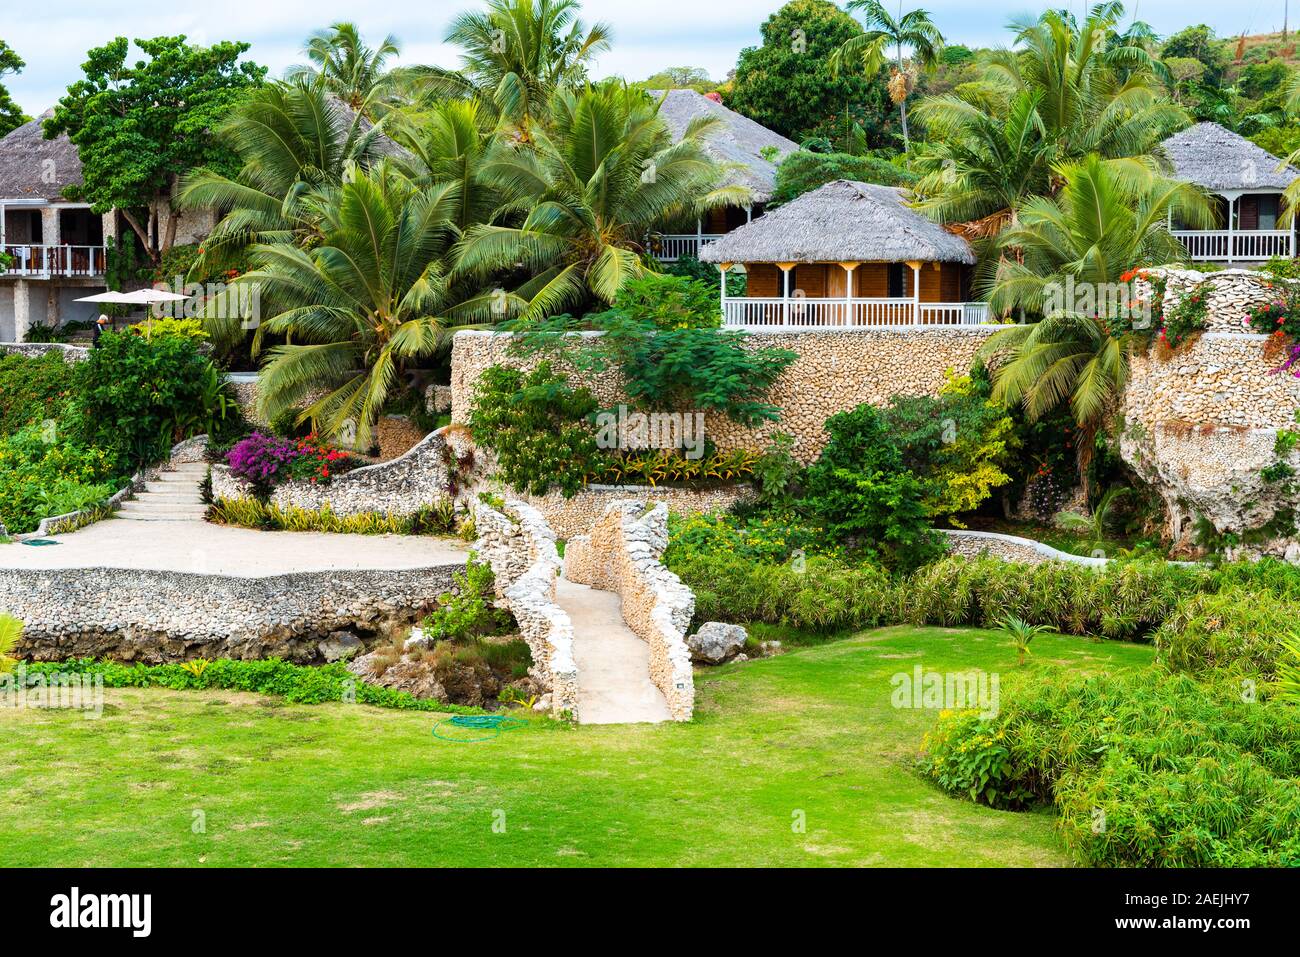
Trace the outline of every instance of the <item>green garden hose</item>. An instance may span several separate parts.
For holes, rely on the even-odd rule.
[[[458,715],[440,722],[432,728],[432,734],[439,739],[456,743],[474,743],[494,739],[504,730],[511,730],[522,727],[527,723],[523,720],[502,715],[488,715],[462,716]],[[462,729],[468,732],[487,732],[479,735],[471,736],[460,735],[452,736],[439,731],[445,727],[451,729]]]

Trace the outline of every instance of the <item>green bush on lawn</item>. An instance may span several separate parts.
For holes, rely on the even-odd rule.
[[[249,660],[220,659],[203,663],[147,665],[138,663],[131,665],[86,659],[63,662],[26,664],[27,682],[38,676],[48,681],[61,673],[101,677],[107,688],[141,688],[158,687],[173,690],[200,690],[217,689],[258,693],[279,696],[291,703],[312,704],[346,700],[350,693],[356,703],[391,709],[464,714],[482,714],[481,709],[416,698],[407,692],[384,688],[362,681],[350,673],[342,662],[321,666],[300,666],[279,659]]]
[[[1271,680],[1276,676],[1279,659],[1287,654],[1283,642],[1300,624],[1300,601],[1288,600],[1269,593],[1233,586],[1219,593],[1194,595],[1182,600],[1154,636],[1161,660],[1169,670],[1201,675],[1212,673]]]
[[[984,720],[972,711],[945,712],[923,743],[922,771],[946,790],[998,808],[1019,808],[1053,803],[1059,815],[1058,827],[1071,853],[1083,864],[1101,866],[1300,866],[1300,708],[1244,694],[1239,680],[1221,677],[1207,683],[1151,668],[1132,674],[1081,676],[1057,669],[1004,683],[998,716]]]

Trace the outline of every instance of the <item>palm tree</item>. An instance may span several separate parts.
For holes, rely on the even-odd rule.
[[[916,188],[921,210],[936,219],[1010,218],[1021,200],[1031,195],[1055,193],[1062,183],[1052,175],[1055,167],[1094,153],[1106,159],[1155,155],[1163,139],[1192,122],[1186,111],[1162,98],[1158,63],[1140,42],[1105,43],[1123,9],[1118,3],[1096,5],[1080,27],[1068,13],[1049,10],[1036,20],[1013,20],[1017,48],[990,53],[984,78],[944,95],[925,99],[915,112],[928,131],[928,145],[916,163],[922,177]]]
[[[589,28],[577,18],[578,0],[489,0],[486,11],[460,14],[451,24],[444,41],[462,47],[462,65],[458,72],[428,67],[418,73],[430,98],[454,97],[478,99],[495,113],[496,117],[527,136],[534,117],[544,112],[554,90],[579,86],[586,80],[590,58],[609,48],[613,29],[601,22]]]
[[[387,128],[390,135],[406,152],[393,158],[394,163],[415,185],[428,186],[454,181],[459,187],[459,210],[453,218],[457,228],[464,231],[474,224],[488,222],[498,213],[502,198],[500,192],[481,180],[480,171],[494,140],[493,120],[490,113],[478,100],[443,100],[417,118],[398,112],[389,115]]]
[[[334,437],[355,431],[356,447],[368,447],[376,420],[397,390],[406,364],[432,355],[447,342],[450,326],[489,319],[492,305],[489,296],[474,296],[451,276],[450,253],[459,235],[455,220],[459,206],[459,185],[453,182],[419,189],[385,163],[369,173],[347,179],[339,189],[321,197],[322,242],[308,251],[288,243],[257,246],[253,254],[257,268],[235,282],[255,284],[276,313],[262,325],[268,333],[285,336],[289,343],[271,349],[263,366],[259,389],[262,414],[270,419],[328,390],[304,409],[298,421],[312,421],[318,430]]]
[[[287,78],[307,78],[319,81],[326,90],[338,97],[355,112],[371,114],[374,101],[387,95],[398,75],[386,70],[387,62],[401,53],[398,42],[392,35],[386,36],[375,49],[366,46],[355,23],[339,22],[312,34],[304,50],[311,64],[291,66],[286,72]]]
[[[10,654],[16,646],[22,635],[24,627],[23,622],[12,616],[0,613],[0,675],[12,670],[17,661]]]
[[[1043,316],[1040,322],[1006,329],[992,335],[979,352],[986,361],[1005,353],[1006,359],[996,366],[992,399],[1005,405],[1022,402],[1031,421],[1040,418],[1067,400],[1082,434],[1076,448],[1084,485],[1096,434],[1127,380],[1129,352],[1137,337],[1116,327],[1115,318],[1103,309],[1063,300],[1063,289],[1092,290],[1092,303],[1114,298],[1110,291],[1124,289],[1128,273],[1136,267],[1181,260],[1186,251],[1166,228],[1170,215],[1194,226],[1208,225],[1214,216],[1207,197],[1189,184],[1164,177],[1153,162],[1132,159],[1105,161],[1095,155],[1053,169],[1064,185],[1056,197],[1030,197],[1018,208],[1017,223],[1000,233],[998,245],[1018,255],[1001,259],[988,301],[995,310],[1018,310]]]
[[[499,190],[508,205],[528,212],[521,226],[481,224],[470,229],[459,250],[459,269],[475,275],[523,266],[533,277],[515,292],[529,303],[525,318],[538,318],[578,306],[592,298],[611,303],[625,282],[644,273],[641,257],[646,233],[666,221],[716,206],[745,204],[750,196],[747,187],[719,185],[724,170],[704,152],[700,140],[716,128],[712,118],[694,120],[675,144],[657,106],[645,93],[614,80],[577,93],[561,90],[554,95],[544,124],[535,125],[533,142],[499,141],[483,165],[482,180]]]
[[[903,58],[903,48],[910,48],[913,60],[925,70],[932,69],[940,60],[944,39],[925,10],[917,9],[903,14],[901,8],[897,20],[888,12],[879,0],[850,0],[846,7],[850,11],[862,11],[866,32],[845,42],[831,57],[830,64],[833,73],[837,74],[848,64],[859,63],[867,77],[875,76],[885,61],[889,46],[894,48],[894,65],[889,90],[891,98],[899,108],[905,152],[910,150],[907,101],[913,79]]]

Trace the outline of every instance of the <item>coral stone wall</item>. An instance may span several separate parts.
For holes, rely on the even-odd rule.
[[[665,696],[673,720],[688,721],[693,715],[694,689],[690,652],[684,638],[694,614],[695,598],[688,586],[659,562],[668,541],[666,504],[658,504],[648,509],[645,502],[619,500],[611,503],[590,533],[567,542],[563,567],[566,580],[619,594],[623,619],[630,629],[650,646],[650,678]]]
[[[341,516],[374,513],[409,516],[438,501],[450,497],[451,474],[448,462],[448,452],[462,452],[468,441],[460,430],[444,429],[433,432],[408,452],[397,459],[358,469],[336,477],[327,484],[293,481],[280,486],[272,493],[271,502],[281,508],[296,507],[316,512],[328,505],[335,514]],[[212,468],[212,494],[215,499],[236,499],[250,495],[249,486],[231,474],[229,466],[217,465]]]
[[[567,613],[555,602],[556,581],[560,566],[555,536],[540,513],[523,502],[506,502],[504,512],[476,499],[472,506],[478,538],[473,549],[493,570],[498,601],[514,615],[533,658],[532,677],[550,694],[552,715],[578,717],[578,691],[577,668],[572,655],[573,625]]]
[[[589,532],[604,515],[613,501],[635,499],[653,504],[662,504],[676,513],[690,514],[729,509],[735,502],[752,498],[753,491],[750,485],[734,485],[703,489],[679,488],[653,488],[646,486],[623,486],[589,485],[567,500],[557,489],[542,495],[523,494],[518,497],[539,510],[559,538],[567,540]]]
[[[825,418],[867,402],[884,406],[893,395],[936,395],[948,369],[967,372],[978,349],[997,326],[947,326],[912,329],[836,329],[748,334],[745,340],[753,346],[789,349],[798,355],[764,398],[782,409],[781,421],[753,429],[738,425],[723,415],[708,413],[705,418],[705,435],[723,451],[739,448],[762,449],[773,432],[785,432],[795,437],[794,455],[806,464],[814,460],[826,443]],[[459,423],[467,422],[476,380],[486,368],[499,363],[528,368],[533,365],[509,354],[510,334],[463,330],[454,336],[452,356],[452,420]],[[591,388],[601,403],[609,407],[627,401],[616,373],[580,383]],[[588,339],[597,334],[581,333]]]
[[[1244,320],[1249,309],[1276,299],[1280,282],[1260,273],[1232,270],[1206,275],[1171,269],[1152,271],[1167,277],[1166,307],[1197,285],[1208,299],[1207,332],[1168,355],[1156,350],[1133,356],[1122,408],[1121,455],[1162,494],[1169,516],[1169,534],[1190,545],[1197,517],[1205,517],[1220,533],[1242,533],[1268,524],[1280,510],[1296,506],[1281,483],[1267,483],[1260,473],[1278,459],[1273,449],[1279,429],[1296,429],[1295,415],[1300,406],[1300,378],[1276,370],[1282,360],[1275,339],[1245,331]],[[1295,554],[1295,534],[1283,534],[1259,544],[1256,554]],[[1294,452],[1290,464],[1300,465]]]

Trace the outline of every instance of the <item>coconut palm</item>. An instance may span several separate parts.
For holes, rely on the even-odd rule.
[[[522,266],[534,277],[515,292],[529,303],[525,318],[538,318],[595,300],[610,303],[627,280],[644,274],[641,257],[647,232],[663,223],[716,206],[745,204],[749,198],[748,187],[719,185],[725,171],[704,152],[700,139],[715,129],[716,119],[702,118],[692,122],[676,144],[649,96],[618,82],[609,82],[575,93],[563,89],[554,95],[544,124],[536,125],[532,142],[499,141],[485,162],[481,179],[499,190],[507,203],[528,213],[520,226],[482,224],[470,229],[459,250],[459,269],[475,275]]]
[[[1106,159],[1156,155],[1163,139],[1192,122],[1186,111],[1162,98],[1159,63],[1139,41],[1107,44],[1106,37],[1124,11],[1120,3],[1097,4],[1080,27],[1066,11],[1048,11],[1036,20],[1014,19],[1015,48],[988,54],[986,76],[945,95],[922,100],[915,113],[927,128],[928,145],[916,163],[922,177],[916,188],[922,210],[935,219],[1007,217],[1025,196],[1053,193],[1061,184],[1051,173],[1055,166],[1095,153]],[[1003,126],[1007,135],[996,136]]]
[[[997,237],[1002,251],[1016,253],[999,261],[989,300],[996,311],[1017,310],[1042,320],[996,332],[980,350],[985,359],[1005,354],[994,374],[993,400],[1005,404],[1021,401],[1031,419],[1037,419],[1067,400],[1082,433],[1077,449],[1081,474],[1087,469],[1099,425],[1126,383],[1132,335],[1124,333],[1101,308],[1086,308],[1090,301],[1068,302],[1064,290],[1091,291],[1094,305],[1113,290],[1122,290],[1133,268],[1179,260],[1186,252],[1166,228],[1170,215],[1194,227],[1208,226],[1214,218],[1208,198],[1194,186],[1162,176],[1153,160],[1104,160],[1093,154],[1078,162],[1054,167],[1053,174],[1064,184],[1056,197],[1030,197],[1019,206],[1016,222]]]
[[[389,60],[399,55],[400,48],[394,36],[388,35],[374,48],[366,46],[355,23],[337,22],[326,30],[315,31],[309,38],[304,51],[311,64],[291,66],[286,72],[287,78],[305,78],[319,81],[326,90],[339,98],[355,112],[371,114],[376,101],[388,95],[399,75],[386,69]]]
[[[368,174],[353,177],[320,200],[322,242],[308,251],[288,243],[257,246],[253,252],[256,268],[235,282],[255,284],[274,314],[262,324],[266,332],[287,337],[288,343],[269,350],[258,387],[261,410],[268,420],[320,394],[299,416],[330,436],[354,436],[358,448],[370,445],[373,426],[388,401],[396,396],[404,369],[412,362],[428,357],[447,344],[450,326],[491,319],[491,297],[474,295],[450,276],[450,252],[459,235],[455,220],[459,206],[458,183],[419,189],[384,163]]]
[[[459,210],[454,218],[455,225],[462,231],[477,223],[489,222],[498,212],[502,199],[500,192],[481,180],[480,172],[494,139],[492,114],[477,100],[443,100],[416,119],[401,113],[389,114],[388,129],[393,139],[403,147],[404,153],[394,157],[394,163],[415,185],[426,186],[455,181],[459,186]]]
[[[862,11],[866,32],[843,43],[830,58],[830,68],[835,75],[852,64],[859,64],[867,77],[874,77],[884,63],[890,46],[894,51],[894,62],[889,91],[892,100],[899,108],[905,152],[910,149],[907,101],[914,79],[903,56],[904,48],[910,49],[912,61],[927,71],[937,65],[941,57],[944,39],[925,10],[919,9],[901,13],[896,20],[878,0],[849,0],[847,10]]]
[[[527,136],[534,117],[544,112],[554,90],[584,83],[591,58],[609,48],[613,29],[601,22],[589,28],[577,18],[578,0],[489,0],[486,11],[461,13],[451,24],[444,41],[462,48],[462,67],[456,71],[433,68],[420,69],[418,77],[430,97],[476,98],[486,105],[501,120]]]

